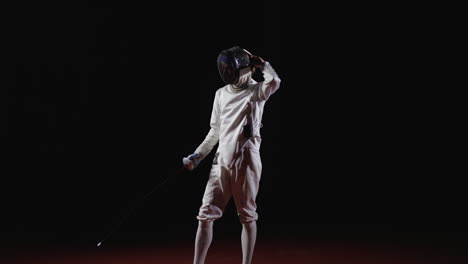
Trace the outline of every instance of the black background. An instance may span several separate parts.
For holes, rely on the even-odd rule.
[[[281,88],[265,105],[262,149],[263,173],[258,202],[259,234],[265,237],[285,236],[309,239],[336,238],[428,241],[432,243],[464,243],[467,229],[464,225],[465,193],[452,177],[458,176],[440,148],[442,144],[438,132],[444,129],[430,121],[436,117],[438,102],[428,102],[425,94],[429,89],[420,74],[418,32],[424,25],[409,19],[403,7],[373,6],[328,6],[296,7],[273,1],[210,3],[132,3],[104,2],[48,3],[36,2],[3,8],[1,96],[2,112],[2,151],[4,155],[2,170],[2,244],[10,246],[42,246],[46,245],[93,246],[104,237],[129,209],[157,184],[171,176],[169,181],[134,213],[108,242],[128,244],[173,241],[191,241],[195,234],[197,214],[210,166],[211,156],[195,171],[172,177],[181,164],[181,158],[192,153],[208,132],[215,90],[223,85],[216,69],[216,58],[220,50],[238,45],[268,60],[282,79]],[[231,203],[222,219],[217,222],[216,237],[236,235],[241,229]]]

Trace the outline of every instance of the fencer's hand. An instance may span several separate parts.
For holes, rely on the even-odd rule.
[[[258,56],[254,55],[245,49],[242,49],[248,54],[250,61],[252,67],[261,68],[263,65],[265,61],[264,59]]]
[[[262,67],[265,61],[264,59],[258,56],[254,55],[252,55],[252,57],[250,59],[251,64],[253,67],[260,68]]]
[[[183,164],[185,168],[191,171],[197,167],[200,161],[201,155],[197,153],[195,153],[188,156],[189,157],[184,157],[183,160]]]

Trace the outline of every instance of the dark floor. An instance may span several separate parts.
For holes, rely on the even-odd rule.
[[[280,241],[264,240],[260,238],[257,244],[254,259],[254,264],[273,264],[277,263],[298,264],[314,263],[318,264],[383,263],[441,263],[468,263],[465,249],[461,247],[436,245],[429,243],[415,243],[374,242],[328,240],[312,241],[284,240]],[[117,246],[97,248],[90,247],[86,249],[54,246],[30,249],[25,248],[3,249],[0,259],[1,263],[70,264],[125,264],[174,263],[192,263],[193,247],[187,240],[182,243],[169,243],[164,245],[126,246]],[[241,251],[239,241],[215,241],[210,249],[206,263],[241,264]]]

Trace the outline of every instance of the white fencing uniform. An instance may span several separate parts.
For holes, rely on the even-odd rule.
[[[214,101],[210,124],[211,128],[205,139],[195,152],[200,154],[202,159],[206,157],[217,143],[219,143],[210,173],[200,210],[197,219],[203,222],[209,222],[220,218],[230,198],[233,197],[241,223],[247,223],[258,219],[255,200],[257,195],[261,176],[262,165],[259,151],[261,142],[260,131],[264,105],[269,98],[280,86],[280,79],[269,63],[265,61],[262,70],[264,81],[256,83],[248,74],[241,78],[241,82],[244,81],[243,85],[227,85],[217,90]]]

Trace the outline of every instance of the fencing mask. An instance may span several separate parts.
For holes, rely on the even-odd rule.
[[[234,84],[239,81],[240,71],[245,68],[250,67],[250,54],[243,49],[237,46],[224,50],[218,55],[217,62],[218,70],[222,80],[227,84]]]

